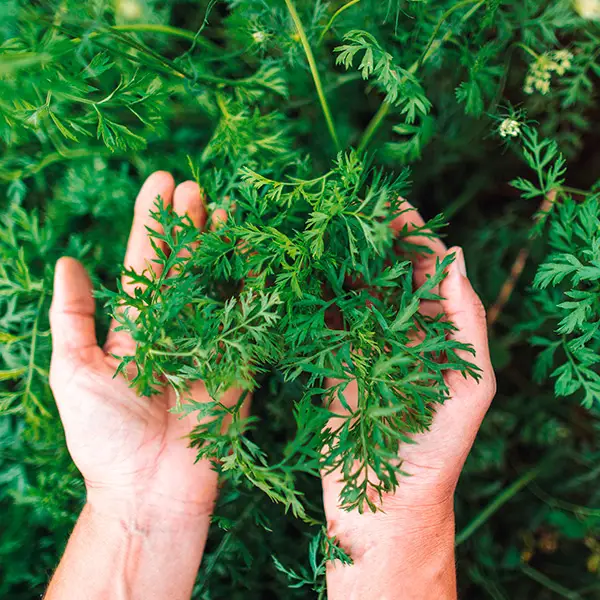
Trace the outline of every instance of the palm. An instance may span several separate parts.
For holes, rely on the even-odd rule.
[[[211,467],[205,463],[194,465],[195,452],[187,446],[186,438],[194,427],[194,416],[181,416],[168,412],[175,405],[173,392],[166,388],[150,398],[138,396],[123,376],[113,377],[116,362],[96,347],[85,356],[67,384],[61,388],[57,396],[72,458],[90,486],[104,486],[119,489],[129,489],[134,484],[139,486],[157,478],[173,479],[167,489],[179,490],[186,482],[204,480]],[[202,398],[203,390],[200,384],[194,384],[191,395],[199,402]],[[68,398],[85,398],[85,402],[70,402]]]

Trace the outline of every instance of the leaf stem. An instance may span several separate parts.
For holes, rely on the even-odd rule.
[[[547,493],[536,484],[532,483],[530,489],[533,494],[549,506],[553,508],[583,516],[600,517],[600,509],[580,505],[576,504],[556,498]]]
[[[594,193],[577,188],[566,186],[561,185],[558,189],[557,191],[562,192],[569,193],[574,195],[585,196],[590,196],[594,195]]]
[[[323,89],[314,56],[301,21],[296,10],[292,0],[285,0],[286,5],[296,28],[298,34],[307,58],[316,89],[329,131],[337,151],[341,150],[339,141],[331,114]]]
[[[42,313],[42,309],[46,294],[45,290],[42,289],[36,309],[36,315],[31,334],[31,342],[27,375],[23,396],[23,401],[26,402],[31,399],[43,415],[47,417],[51,415],[41,403],[35,395],[31,393],[31,389],[33,378],[33,373],[35,369],[35,359],[39,326],[39,321]]]
[[[323,30],[319,37],[318,43],[320,44],[324,37],[331,27],[338,16],[346,10],[355,4],[361,1],[359,0],[351,0],[342,6],[334,13],[329,21]]]
[[[529,239],[525,246],[520,249],[511,267],[510,273],[504,282],[496,299],[488,312],[487,321],[490,328],[494,325],[511,297],[516,285],[520,278],[528,260],[533,239]],[[548,195],[544,196],[534,216],[549,212],[555,199],[555,195],[552,190]]]
[[[541,572],[526,564],[521,565],[521,570],[524,574],[544,587],[558,595],[558,596],[572,600],[577,600],[581,598],[580,594],[563,586],[551,579]]]
[[[45,155],[39,162],[20,169],[16,169],[11,171],[3,171],[0,164],[0,181],[7,182],[14,181],[20,179],[25,179],[34,175],[49,166],[57,162],[84,158],[102,156],[117,157],[123,154],[112,152],[104,146],[98,147],[94,146],[77,148],[60,152],[55,152]]]
[[[496,512],[507,502],[541,473],[544,465],[537,465],[526,472],[518,479],[500,493],[481,511],[476,516],[467,526],[458,533],[455,539],[455,546],[458,546],[464,542],[487,521]]]
[[[463,6],[477,2],[480,4],[484,3],[480,0],[462,0],[451,7],[444,13],[438,22],[428,42],[425,50],[419,60],[419,66],[429,57],[431,48],[436,39],[440,29],[449,16],[450,16],[457,10],[463,7]],[[447,41],[447,36],[451,35],[451,31],[448,31],[441,40]],[[468,12],[466,15],[470,16]]]
[[[363,152],[377,130],[381,126],[391,107],[390,101],[384,100],[376,113],[369,123],[362,136],[358,146],[358,152],[359,154]]]
[[[519,42],[514,45],[517,47],[519,47],[524,50],[529,54],[535,59],[539,59],[540,55],[524,44]]]
[[[160,33],[193,41],[195,40],[196,34],[190,31],[168,25],[156,24],[135,23],[133,24],[117,25],[110,27],[111,30],[129,32],[137,32]],[[200,43],[202,44],[206,41],[202,38],[198,38],[202,40]],[[210,45],[207,41],[206,45]]]

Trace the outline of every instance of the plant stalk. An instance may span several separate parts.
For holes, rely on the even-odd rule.
[[[475,0],[467,0],[460,3],[445,13],[436,28],[426,47],[424,54],[415,61],[408,70],[408,74],[414,74],[421,65],[425,63],[434,52],[450,38],[453,32],[451,30],[445,33],[440,40],[434,40],[439,28],[445,19],[452,14],[453,11],[464,4],[472,3]],[[370,142],[372,138],[385,119],[392,105],[385,99],[378,110],[369,123],[359,143],[358,148],[359,153],[363,152]],[[485,2],[481,0],[462,16],[460,22],[461,24],[468,20]],[[402,82],[406,81],[407,77],[404,77]]]
[[[129,32],[138,32],[159,33],[194,41],[196,34],[190,31],[168,25],[156,24],[134,23],[136,24],[117,25],[110,27],[111,30]],[[204,40],[199,43],[203,44]]]
[[[342,6],[334,13],[329,21],[321,33],[318,42],[321,43],[324,37],[331,27],[339,15],[352,6],[361,1],[359,0],[351,0]]]
[[[522,564],[521,567],[521,572],[547,589],[559,596],[571,600],[579,600],[582,598],[580,594],[565,587],[556,582],[537,570],[526,564]]]
[[[298,34],[307,58],[316,89],[329,131],[337,151],[341,149],[339,141],[331,114],[323,89],[314,56],[301,21],[296,10],[292,0],[285,0],[288,10],[296,28]]]
[[[539,475],[543,469],[543,465],[538,465],[528,471],[499,494],[462,530],[456,535],[455,542],[455,546],[459,546],[469,538],[496,512],[507,502],[521,490],[525,487]]]

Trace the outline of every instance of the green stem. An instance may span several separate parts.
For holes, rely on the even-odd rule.
[[[349,8],[355,4],[361,1],[359,0],[350,0],[350,1],[338,9],[332,16],[319,37],[318,43],[320,44],[324,37],[331,27],[339,15]]]
[[[367,126],[362,136],[358,146],[358,152],[362,153],[365,149],[378,129],[381,125],[391,108],[391,104],[386,100],[384,100],[376,113]]]
[[[543,467],[542,465],[538,465],[528,471],[499,494],[461,531],[456,535],[455,542],[456,547],[464,542],[496,512],[507,502],[534,479],[539,475]]]
[[[445,21],[457,10],[466,5],[478,2],[482,4],[481,0],[462,0],[454,5],[444,13],[438,22],[429,40],[425,50],[422,55],[419,61],[419,65],[423,63],[429,55],[431,47],[436,39],[440,29]],[[449,33],[451,32],[447,32],[444,37]]]
[[[529,54],[535,59],[539,59],[540,55],[524,44],[519,42],[514,45],[517,47],[519,47],[526,51]]]
[[[287,7],[300,39],[307,58],[316,89],[329,131],[335,146],[338,151],[340,150],[340,145],[332,117],[323,89],[314,56],[304,29],[292,0],[285,0]]]
[[[588,196],[595,195],[591,192],[572,187],[566,186],[560,186],[557,191],[562,192],[583,196]]]
[[[596,518],[600,517],[600,509],[593,508],[576,504],[556,498],[548,494],[537,485],[532,483],[530,490],[531,492],[550,507],[573,513],[577,515],[591,516]]]
[[[179,73],[183,77],[189,77],[189,75],[182,70],[172,61],[166,58],[145,44],[141,43],[133,37],[122,33],[120,31],[111,29],[106,30],[107,34],[114,33],[114,36],[125,44],[152,59],[166,68],[172,69],[175,73]],[[100,31],[101,35],[104,32]]]
[[[439,40],[434,40],[439,28],[443,22],[459,5],[457,5],[445,13],[430,39],[422,56],[414,62],[408,70],[409,75],[413,75],[421,65],[425,63],[434,52],[450,38],[453,32],[450,30]],[[369,123],[362,136],[358,146],[359,153],[365,150],[374,135],[383,122],[392,105],[385,99],[378,110]],[[468,11],[463,16],[460,21],[461,24],[468,20],[484,3],[484,0],[480,0],[477,4]],[[459,6],[472,3],[474,0],[464,0]],[[409,76],[405,76],[402,80],[403,84]]]
[[[324,87],[324,92],[328,94],[338,88],[348,83],[353,82],[358,80],[362,80],[362,74],[358,73],[351,73],[344,75],[342,75]],[[297,109],[312,103],[314,99],[305,97],[288,103],[287,105],[289,109]]]
[[[561,585],[551,579],[544,574],[528,565],[524,564],[521,567],[521,571],[527,576],[549,590],[564,598],[571,600],[578,600],[581,598],[580,594]]]
[[[160,33],[189,40],[194,41],[196,34],[190,31],[167,25],[155,24],[128,24],[126,25],[118,25],[110,27],[111,30],[129,32],[139,32]]]
[[[102,146],[100,147],[90,147],[78,148],[61,152],[54,152],[45,156],[37,163],[24,168],[10,171],[4,171],[0,170],[0,181],[8,182],[20,179],[25,179],[39,172],[45,168],[57,162],[97,156],[119,157],[120,154],[111,152],[108,148]]]
[[[115,53],[130,61],[182,79],[202,81],[208,83],[213,83],[218,85],[235,86],[255,85],[270,90],[266,84],[253,82],[251,77],[238,80],[234,80],[203,73],[192,75],[181,68],[175,63],[159,54],[152,49],[131,37],[120,32],[124,31],[115,26],[107,29],[95,31],[88,35],[86,39],[94,39],[95,44],[111,53]],[[127,52],[118,50],[112,45],[103,43],[98,38],[104,35],[109,35],[140,53],[136,56]],[[82,43],[83,39],[74,32],[64,27],[56,27],[67,35],[71,36],[71,42],[73,46]],[[54,60],[70,50],[65,50],[59,55],[53,56]]]

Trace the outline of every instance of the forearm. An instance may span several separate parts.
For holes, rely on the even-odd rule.
[[[349,550],[354,562],[350,565],[343,565],[339,562],[331,563],[327,570],[328,600],[355,600],[366,598],[377,600],[453,600],[457,598],[454,544],[455,527],[453,512],[440,519],[425,525],[391,520],[386,525],[359,534],[365,541]]]
[[[186,600],[190,598],[201,559],[209,525],[209,515],[191,516],[184,512],[160,510],[155,507],[139,507],[133,510],[127,504],[106,506],[89,501],[84,508],[69,541],[64,555],[47,591],[46,600],[70,600],[74,598],[89,600],[150,600],[155,599]]]

